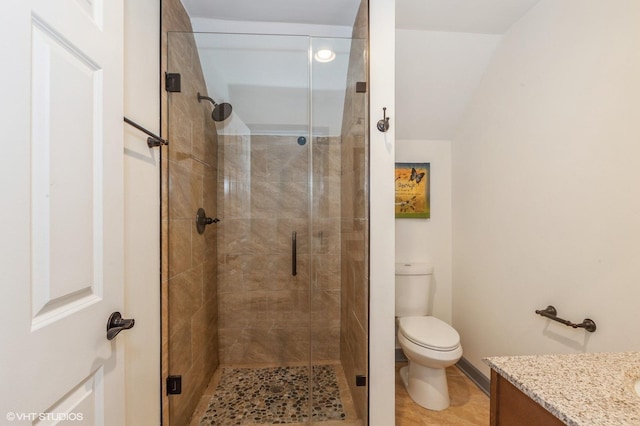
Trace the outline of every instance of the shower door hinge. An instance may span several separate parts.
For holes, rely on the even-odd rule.
[[[360,387],[362,386],[366,386],[366,376],[362,375],[356,375],[356,386]]]
[[[177,394],[181,394],[181,375],[174,375],[172,376],[168,376],[166,380],[166,385],[167,393],[168,395]]]
[[[181,75],[178,73],[165,73],[165,90],[168,92],[181,92]]]
[[[356,82],[356,93],[366,93],[367,91],[367,83],[365,82]]]

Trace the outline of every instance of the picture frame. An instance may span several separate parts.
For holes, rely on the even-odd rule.
[[[395,163],[395,218],[403,218],[430,219],[430,163]]]

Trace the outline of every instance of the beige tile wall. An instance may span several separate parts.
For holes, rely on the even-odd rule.
[[[314,138],[312,200],[312,236],[311,253],[312,257],[311,278],[311,354],[312,362],[332,360],[339,361],[340,347],[341,264],[340,227],[341,201],[340,193],[341,179],[341,137],[318,137]]]
[[[163,396],[163,418],[165,423],[174,426],[187,425],[202,392],[218,364],[217,235],[217,225],[208,226],[204,234],[197,234],[194,220],[197,209],[202,206],[209,216],[217,216],[217,135],[214,124],[210,117],[210,104],[197,102],[197,92],[207,93],[189,20],[179,0],[163,0],[163,70],[181,73],[181,93],[163,93],[163,134],[168,135],[169,147],[163,149],[163,281],[162,285],[163,329],[163,380],[168,375],[182,375],[182,395]],[[188,33],[166,33],[169,31],[184,31]]]
[[[358,415],[366,421],[367,405],[367,387],[355,387],[355,375],[368,375],[368,239],[368,177],[367,98],[366,93],[356,93],[355,84],[359,81],[367,81],[366,62],[368,22],[368,4],[363,0],[355,23],[351,48],[342,129],[341,157],[342,161],[341,200],[341,296],[342,300],[341,311],[340,358],[351,390]]]
[[[218,290],[220,305],[220,359],[222,363],[283,363],[308,361],[310,346],[316,360],[336,360],[339,352],[340,276],[339,217],[340,208],[339,185],[339,138],[315,138],[312,144],[298,145],[296,136],[253,136],[221,136],[219,147],[220,174],[218,192],[218,203],[224,213],[224,225],[220,227],[218,246],[219,271]],[[297,234],[297,276],[291,274],[291,237],[294,230]],[[317,171],[313,181],[314,201],[310,203],[309,160]],[[313,209],[313,229],[310,230],[310,205]],[[309,251],[310,231],[313,251]],[[310,160],[309,149],[314,151]]]

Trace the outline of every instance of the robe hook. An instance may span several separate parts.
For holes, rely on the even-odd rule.
[[[386,107],[383,107],[383,119],[379,120],[377,123],[377,129],[381,132],[387,132],[389,128],[389,117],[386,116]]]

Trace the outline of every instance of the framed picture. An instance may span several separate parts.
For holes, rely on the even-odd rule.
[[[395,218],[430,218],[430,163],[396,163],[395,168]]]

